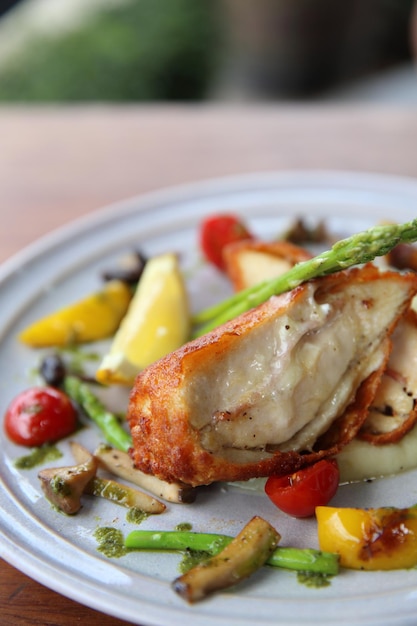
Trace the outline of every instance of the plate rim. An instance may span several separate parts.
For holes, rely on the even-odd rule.
[[[358,185],[379,193],[383,189],[406,191],[417,197],[417,181],[413,177],[349,171],[327,170],[288,170],[276,172],[259,172],[214,178],[168,187],[131,197],[105,206],[55,229],[23,248],[0,265],[0,289],[4,281],[12,278],[14,272],[40,254],[46,254],[61,241],[70,241],[81,231],[85,232],[114,219],[119,219],[121,214],[126,217],[138,212],[144,211],[146,207],[193,198],[197,194],[223,195],[225,188],[229,193],[250,189],[267,184],[273,186],[290,185],[297,181],[307,187],[313,184],[319,187],[325,187],[327,183],[340,188],[347,187],[358,189]],[[24,553],[15,559],[15,544],[8,545],[7,536],[1,546],[1,556],[13,566],[40,583],[61,594],[96,610],[103,611],[103,606],[100,601],[80,592],[74,593],[64,584],[39,570],[35,555]],[[147,615],[142,615],[140,623],[158,626],[164,623],[160,618],[166,619],[173,609],[164,607],[156,617],[154,611]],[[105,612],[118,618],[131,620],[132,616],[130,610],[116,609],[108,604]],[[217,621],[211,615],[206,618],[198,616],[200,624],[213,624]],[[0,533],[3,537],[2,527],[0,523]],[[184,606],[183,614],[187,614],[187,610]],[[228,618],[228,622],[234,623]]]
[[[226,189],[230,192],[242,187],[252,189],[260,185],[289,184],[302,180],[303,185],[326,186],[326,181],[338,187],[346,186],[358,190],[358,184],[370,190],[375,190],[375,186],[392,190],[398,189],[403,192],[407,189],[413,193],[417,193],[417,178],[406,175],[351,170],[321,169],[286,170],[267,170],[245,173],[241,173],[204,179],[172,185],[148,191],[106,204],[93,210],[51,230],[32,241],[0,263],[0,282],[14,272],[18,267],[62,240],[66,240],[73,237],[80,231],[88,230],[101,223],[110,220],[116,212],[125,216],[139,210],[144,210],[147,205],[160,204],[167,200],[183,200],[195,196],[196,192],[216,194]]]

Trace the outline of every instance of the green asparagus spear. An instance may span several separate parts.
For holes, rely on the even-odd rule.
[[[125,539],[125,546],[132,549],[179,551],[192,550],[205,552],[211,555],[217,554],[234,539],[227,535],[207,533],[199,533],[188,531],[158,531],[136,530],[128,534]],[[339,557],[335,554],[313,549],[302,549],[291,547],[277,547],[267,561],[268,565],[276,567],[300,571],[316,572],[328,575],[336,575],[339,570]]]
[[[371,261],[379,256],[383,256],[400,243],[410,243],[417,240],[417,218],[412,221],[399,225],[393,224],[379,225],[345,239],[339,241],[330,249],[311,259],[299,263],[284,274],[244,290],[221,302],[196,314],[192,321],[195,326],[201,325],[194,334],[195,338],[236,317],[240,314],[266,301],[272,296],[286,292],[311,279],[316,278]]]
[[[63,383],[63,387],[65,391],[71,399],[80,405],[89,418],[93,420],[101,430],[107,442],[116,448],[126,452],[132,445],[132,440],[130,435],[124,429],[115,415],[107,410],[101,402],[85,382],[74,376],[65,376]]]
[[[212,555],[216,554],[233,540],[230,536],[213,533],[200,533],[189,531],[168,531],[136,530],[129,533],[125,539],[125,547],[144,550],[167,550],[180,551],[189,550],[205,552]]]
[[[338,574],[339,568],[339,557],[336,553],[326,552],[309,548],[302,549],[293,547],[280,547],[276,549],[267,562],[268,565],[281,568],[299,571],[319,573],[332,576]]]

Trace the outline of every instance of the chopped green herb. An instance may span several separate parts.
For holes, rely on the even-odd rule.
[[[71,496],[71,487],[67,480],[66,480],[61,476],[59,475],[51,480],[51,486],[53,493],[62,496],[67,496],[65,497]]]
[[[116,528],[108,527],[103,527],[95,529],[94,536],[98,543],[99,544],[97,550],[109,558],[118,558],[125,555],[128,551],[124,545],[124,540],[122,532]]]
[[[191,531],[192,529],[192,525],[191,523],[183,522],[185,523],[180,523],[176,525],[175,530],[178,531]]]
[[[15,462],[15,467],[19,469],[31,469],[39,465],[57,460],[62,457],[61,451],[54,445],[45,445],[34,449],[27,455],[18,458]]]
[[[189,549],[184,551],[182,559],[179,564],[178,570],[182,575],[203,561],[207,559],[211,556],[209,552],[203,551],[193,550]]]
[[[315,588],[320,588],[325,587],[330,585],[331,576],[320,572],[314,572],[302,571],[297,573],[297,579],[299,583],[303,584],[308,587]]]
[[[113,481],[104,480],[96,476],[91,485],[91,490],[93,495],[103,497],[107,499],[118,503],[119,504],[124,505],[127,500],[127,493],[123,486]]]
[[[138,525],[140,524],[149,517],[149,514],[140,509],[136,507],[131,507],[128,511],[126,516],[126,520],[130,523],[136,524]]]

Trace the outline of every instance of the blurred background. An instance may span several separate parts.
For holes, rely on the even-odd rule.
[[[415,0],[248,0],[0,0],[0,102],[30,103],[103,102],[306,100],[367,100],[417,102],[417,9]]]

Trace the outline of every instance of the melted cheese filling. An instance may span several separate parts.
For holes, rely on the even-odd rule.
[[[314,284],[307,285],[304,293],[285,314],[281,314],[241,338],[238,356],[232,350],[216,363],[216,371],[210,373],[210,382],[204,377],[194,381],[189,396],[189,403],[198,407],[193,413],[192,425],[200,430],[203,447],[214,453],[226,452],[230,459],[238,452],[250,450],[262,457],[278,449],[282,451],[310,449],[319,435],[326,431],[336,415],[341,413],[351,401],[358,385],[380,366],[385,357],[384,348],[381,348],[381,330],[387,326],[398,303],[399,291],[377,283],[372,291],[373,303],[370,309],[367,286],[356,282],[342,293],[331,296],[327,302],[316,301]],[[210,389],[210,396],[204,395],[204,389]]]

